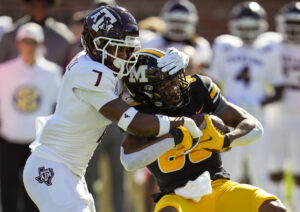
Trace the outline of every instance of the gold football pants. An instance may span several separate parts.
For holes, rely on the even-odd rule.
[[[203,196],[199,202],[195,202],[190,199],[185,199],[175,194],[171,194],[163,196],[155,206],[155,212],[157,212],[163,208],[168,206],[172,206],[176,208],[180,212],[198,212],[202,211],[209,212],[258,212],[261,205],[267,200],[277,200],[277,197],[273,195],[268,193],[262,189],[246,184],[240,184],[229,180],[223,179],[220,179],[212,181],[212,185],[213,191],[211,194]]]

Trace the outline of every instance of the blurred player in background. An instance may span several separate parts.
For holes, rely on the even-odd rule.
[[[75,56],[68,66],[62,82],[58,96],[58,102],[53,116],[41,117],[37,121],[37,139],[30,145],[32,152],[25,165],[23,179],[26,191],[41,211],[95,211],[94,200],[88,190],[84,176],[89,162],[95,150],[102,138],[108,125],[114,123],[124,130],[139,136],[160,136],[169,132],[169,130],[182,125],[188,128],[194,138],[200,138],[201,132],[192,119],[187,117],[177,118],[172,118],[165,116],[157,116],[140,113],[120,98],[123,88],[122,77],[129,74],[127,67],[130,63],[135,63],[135,59],[129,58],[133,52],[140,47],[138,28],[135,19],[125,8],[114,5],[108,5],[97,8],[86,17],[82,34],[82,43],[84,50]],[[161,59],[159,64],[168,74],[175,73],[187,65],[181,55],[174,51]]]
[[[161,36],[165,30],[165,24],[161,17],[157,16],[151,16],[149,17],[148,17],[139,21],[138,24],[140,30],[140,34],[141,44],[143,46],[153,39],[158,36]]]
[[[28,22],[33,22],[38,24],[43,27],[45,37],[44,46],[45,55],[46,59],[56,63],[61,66],[65,65],[64,64],[64,56],[65,56],[68,44],[73,40],[74,36],[73,34],[64,23],[58,21],[51,16],[51,10],[54,5],[56,0],[22,0],[26,4],[27,14],[14,22],[13,28],[3,35],[3,37],[0,43],[0,63],[13,58],[16,57],[18,52],[16,46],[14,45],[15,41],[16,32],[19,27],[24,24]]]
[[[170,134],[157,138],[145,138],[128,135],[121,147],[121,161],[127,170],[134,170],[146,166],[154,176],[160,188],[160,193],[154,196],[156,203],[155,212],[196,212],[201,211],[210,212],[252,212],[256,211],[263,212],[286,211],[281,202],[274,196],[256,187],[244,184],[239,184],[229,180],[229,173],[223,168],[219,152],[226,151],[234,147],[246,145],[253,142],[262,136],[263,129],[259,121],[244,110],[229,102],[222,96],[218,87],[210,78],[199,75],[191,75],[186,77],[183,69],[172,76],[163,73],[157,66],[157,61],[165,54],[161,51],[153,49],[142,49],[136,53],[138,60],[132,72],[124,80],[131,96],[136,102],[135,109],[151,114],[161,114],[175,116],[193,116],[198,118],[198,127],[205,122],[206,126],[202,128],[203,135],[197,145],[191,150],[193,141],[184,128],[180,127],[170,131]],[[213,127],[210,117],[206,114],[212,114],[218,116],[229,126],[234,127],[232,131],[223,134]]]
[[[45,59],[40,51],[43,45],[44,37],[43,30],[38,24],[32,23],[26,23],[19,28],[17,32],[16,38],[19,55],[18,57],[5,62],[0,65],[0,115],[1,121],[0,136],[0,152],[1,196],[3,212],[7,211],[14,212],[18,211],[33,212],[38,210],[27,194],[21,179],[25,163],[30,154],[29,144],[35,139],[35,119],[39,116],[46,116],[52,114],[54,111],[62,70],[58,65]]]
[[[211,50],[209,42],[204,38],[200,36],[196,33],[198,21],[198,12],[194,4],[187,0],[168,0],[165,4],[161,10],[161,17],[165,23],[165,27],[164,31],[161,36],[159,34],[155,37],[147,42],[142,44],[142,48],[155,48],[166,51],[165,50],[170,47],[174,47],[182,51],[187,47],[193,47],[195,50],[195,54],[193,54],[191,59],[197,67],[198,73],[205,72],[209,64],[211,57]]]
[[[268,118],[272,128],[272,139],[270,166],[270,170],[272,182],[272,192],[279,196],[283,196],[284,188],[282,185],[284,165],[287,160],[285,159],[289,159],[290,165],[289,171],[290,169],[295,181],[295,186],[292,199],[293,207],[295,212],[299,212],[300,208],[299,204],[300,200],[300,142],[299,144],[300,133],[299,129],[300,123],[300,43],[300,2],[293,1],[283,6],[276,17],[276,25],[278,33],[267,33],[263,36],[268,40],[279,44],[280,46],[284,77],[284,83],[285,87],[283,99],[277,107],[268,112]]]
[[[259,119],[264,126],[265,130],[264,137],[257,142],[243,148],[237,148],[229,152],[222,154],[225,168],[229,170],[233,180],[240,181],[244,174],[244,165],[246,161],[251,185],[252,184],[266,189],[268,181],[267,162],[270,145],[268,134],[268,129],[265,125],[263,105],[267,104],[280,99],[282,95],[283,85],[283,80],[281,70],[281,63],[279,51],[276,45],[267,45],[260,41],[259,35],[267,30],[268,26],[266,19],[266,11],[256,2],[243,2],[238,4],[232,9],[231,16],[229,23],[229,30],[232,35],[226,34],[222,35],[216,38],[213,45],[213,50],[214,54],[210,69],[210,75],[224,87],[224,94],[229,101],[244,108],[251,114]],[[275,91],[274,95],[270,95],[266,92],[267,86],[271,86]]]

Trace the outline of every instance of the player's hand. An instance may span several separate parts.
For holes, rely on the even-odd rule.
[[[190,133],[193,138],[193,139],[200,138],[203,134],[193,119],[186,117],[184,117],[184,120],[183,127],[187,129]]]
[[[163,72],[168,72],[170,76],[171,75],[174,74],[180,70],[184,68],[186,68],[189,63],[189,56],[173,47],[172,48],[168,48],[165,55],[157,60],[158,62],[158,67],[160,67]]]
[[[204,119],[206,123],[206,126],[203,130],[202,128],[203,135],[200,139],[197,149],[205,149],[211,151],[215,151],[220,152],[224,150],[225,148],[224,143],[226,136],[223,135],[219,130],[215,128],[209,115],[205,115],[204,118]]]
[[[195,147],[197,147],[200,140],[200,138],[203,134],[202,132],[196,124],[193,119],[185,117],[184,118],[184,122],[183,127],[184,127],[188,130],[191,135],[193,139],[193,144],[191,148],[189,150],[185,151],[185,154],[189,154]]]
[[[174,129],[171,129],[170,132],[174,138],[174,139],[176,146],[175,145],[176,150],[184,154],[188,154],[186,153],[189,152],[197,145],[196,142],[200,139],[194,140],[191,135],[187,129],[181,126]]]

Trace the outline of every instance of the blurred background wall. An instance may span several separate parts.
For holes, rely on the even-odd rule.
[[[214,37],[227,31],[227,22],[231,8],[242,0],[191,0],[196,6],[198,10],[200,19],[199,22],[198,33],[211,41],[215,38]],[[168,0],[117,0],[118,4],[126,8],[136,17],[137,21],[149,16],[155,16],[159,15],[161,7]],[[56,6],[54,7],[52,12],[53,16],[64,23],[69,24],[73,13],[81,10],[88,9],[93,1],[91,0],[57,0]],[[0,15],[9,15],[15,20],[25,14],[25,5],[23,4],[23,0],[0,0]],[[258,0],[257,2],[261,4],[266,10],[268,15],[268,20],[270,24],[270,30],[274,31],[274,16],[282,5],[288,2],[288,0]]]

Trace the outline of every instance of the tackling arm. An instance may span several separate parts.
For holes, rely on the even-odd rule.
[[[140,113],[133,108],[129,106],[123,101],[119,98],[113,100],[102,106],[99,112],[107,118],[116,123],[125,131],[129,132],[131,134],[142,137],[148,137],[161,136],[169,132],[170,130],[180,126],[183,126],[188,129],[188,130],[194,138],[199,138],[201,135],[201,130],[197,127],[195,123],[191,118],[183,117],[177,118],[173,118],[165,116],[161,116],[149,115],[144,113]]]

